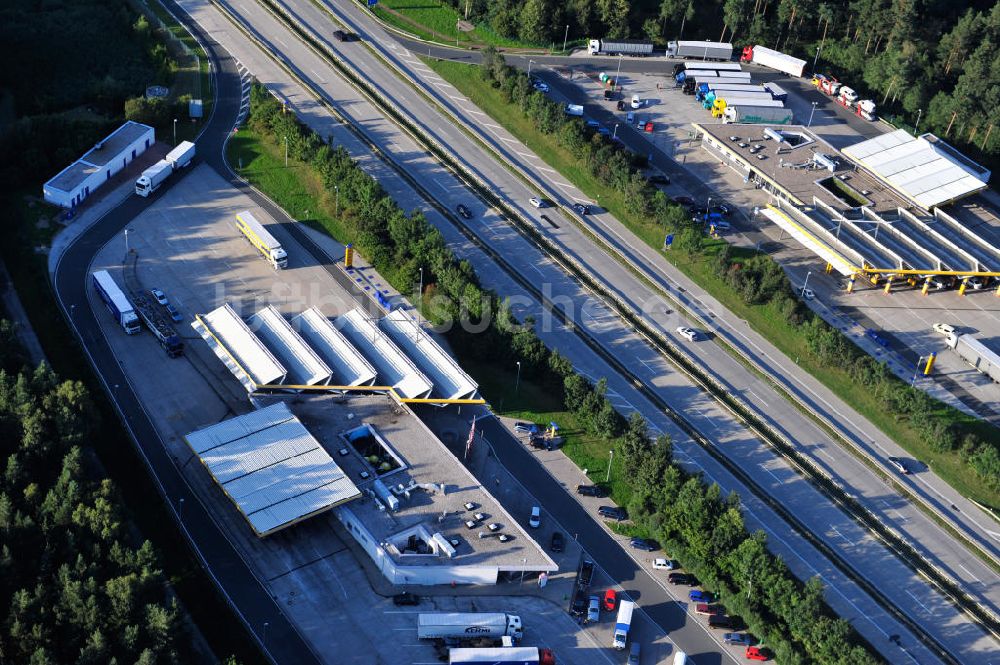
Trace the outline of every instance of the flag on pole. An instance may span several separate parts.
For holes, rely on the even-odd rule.
[[[476,417],[474,417],[470,430],[467,441],[465,452],[465,459],[468,460],[471,450],[474,439],[475,433]]]

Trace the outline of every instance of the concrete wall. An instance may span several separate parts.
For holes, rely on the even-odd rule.
[[[347,506],[334,509],[333,513],[377,565],[385,578],[393,584],[402,585],[476,584],[481,585],[492,585],[497,583],[498,571],[497,566],[473,566],[451,565],[446,557],[440,557],[438,564],[409,566],[399,563],[383,549],[353,512]]]

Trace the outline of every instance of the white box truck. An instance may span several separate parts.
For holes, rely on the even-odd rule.
[[[626,648],[629,630],[635,605],[633,601],[623,600],[619,604],[619,609],[615,625],[613,636],[613,647],[617,650],[623,650]]]
[[[726,61],[731,60],[733,52],[733,45],[729,43],[702,41],[670,41],[667,46],[666,57],[671,58],[692,58],[706,60],[715,60]]]
[[[741,62],[751,62],[783,72],[796,77],[803,77],[806,61],[763,46],[745,46],[741,56]]]
[[[763,124],[788,125],[793,123],[794,117],[792,110],[788,108],[766,106],[738,105],[736,106],[728,106],[723,110],[722,123]]]
[[[646,56],[651,55],[653,51],[653,43],[648,41],[624,40],[591,39],[589,42],[589,53],[592,55],[613,55]]]
[[[140,323],[132,303],[111,276],[107,270],[100,270],[91,274],[94,287],[117,322],[127,334],[131,335],[140,332]]]
[[[570,104],[566,104],[565,109],[565,113],[571,116],[582,117],[584,114],[584,108],[582,105]]]
[[[420,613],[418,617],[418,639],[427,639],[499,638],[507,636],[519,641],[523,636],[523,630],[520,616],[503,613]]]
[[[959,356],[974,368],[987,376],[995,382],[1000,383],[1000,355],[987,347],[979,340],[967,334],[954,335],[950,334],[947,338],[947,344],[956,351]]]
[[[195,144],[185,140],[168,153],[166,157],[144,171],[136,181],[135,186],[135,193],[146,198],[150,195],[173,173],[187,166],[195,156]]]

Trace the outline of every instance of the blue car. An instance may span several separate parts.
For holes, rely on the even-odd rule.
[[[715,597],[712,593],[701,590],[691,590],[689,593],[689,598],[691,602],[700,603],[711,603],[715,601]]]

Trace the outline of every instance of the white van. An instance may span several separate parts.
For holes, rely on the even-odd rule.
[[[540,507],[534,505],[531,510],[529,521],[529,526],[532,528],[536,528],[540,527]]]

